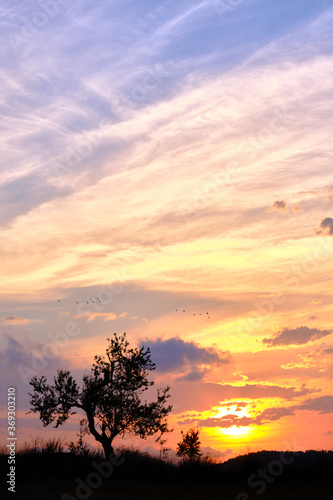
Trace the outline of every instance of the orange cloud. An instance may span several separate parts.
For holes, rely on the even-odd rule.
[[[81,318],[89,320],[87,321],[92,321],[98,317],[100,317],[104,318],[103,321],[108,321],[117,319],[117,316],[113,313],[101,313],[97,312],[93,313],[88,312],[84,312],[75,316],[75,318]],[[118,316],[121,317],[123,316]]]
[[[15,315],[11,316],[7,316],[3,317],[3,319],[6,323],[11,324],[18,324],[27,323],[28,321],[28,319],[15,316]]]
[[[317,349],[309,353],[304,355],[300,354],[301,355],[296,356],[295,361],[281,365],[283,369],[307,368],[317,368],[323,371],[327,368],[333,365],[333,348],[326,349]]]
[[[302,211],[302,209],[299,204],[293,204],[292,207],[293,213],[298,213]]]
[[[194,425],[206,427],[215,427],[226,428],[235,426],[240,427],[252,425],[263,425],[273,421],[279,420],[286,416],[291,416],[295,415],[295,412],[302,410],[314,411],[320,414],[329,414],[333,413],[333,396],[321,396],[316,398],[309,398],[298,404],[287,407],[269,407],[260,412],[255,416],[241,415],[237,415],[236,412],[232,413],[227,413],[226,415],[204,418],[188,418],[178,422],[182,425]]]

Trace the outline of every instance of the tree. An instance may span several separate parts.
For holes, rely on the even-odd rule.
[[[39,413],[44,426],[56,421],[55,428],[59,427],[72,415],[77,413],[76,409],[83,411],[85,415],[83,422],[86,429],[102,446],[107,459],[113,451],[112,442],[117,435],[123,436],[128,432],[144,438],[159,432],[158,442],[165,432],[171,432],[168,428],[166,418],[172,407],[166,404],[169,397],[169,386],[163,389],[157,389],[157,399],[152,402],[142,401],[141,396],[154,382],[148,380],[149,372],[155,369],[155,365],[151,360],[150,350],[142,348],[130,349],[125,333],[120,337],[115,333],[112,339],[108,338],[109,345],[106,350],[106,356],[95,356],[90,375],[83,375],[81,389],[73,378],[70,371],[59,370],[54,378],[54,385],[48,385],[45,376],[31,378],[30,384],[34,390],[33,394],[29,392],[31,408],[29,412]]]
[[[176,451],[177,456],[181,457],[185,460],[192,462],[198,459],[201,455],[200,448],[201,444],[199,438],[199,429],[191,428],[185,435],[183,431],[181,431],[182,439],[181,441],[177,443],[177,453]]]

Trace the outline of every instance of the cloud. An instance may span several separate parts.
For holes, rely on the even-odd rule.
[[[232,413],[218,417],[211,417],[203,419],[196,417],[188,418],[177,422],[182,425],[195,425],[205,427],[213,427],[228,428],[234,426],[264,425],[272,421],[276,421],[286,416],[293,416],[298,411],[314,411],[320,414],[328,414],[333,413],[333,396],[320,396],[322,397],[307,399],[299,404],[288,407],[279,407],[267,408],[258,414],[253,416],[240,416]]]
[[[249,377],[245,375],[240,372],[234,372],[233,375],[234,377],[238,378],[243,381],[248,380],[249,378]]]
[[[34,174],[24,175],[0,185],[0,202],[2,206],[6,206],[6,211],[2,211],[0,217],[0,224],[9,224],[17,217],[26,213],[45,202],[48,202],[57,198],[66,196],[71,190],[67,187],[56,187],[51,184],[44,178],[42,173],[38,174]]]
[[[333,330],[320,330],[316,328],[309,328],[306,326],[302,326],[294,329],[285,328],[280,332],[279,332],[272,338],[263,338],[262,343],[266,344],[270,347],[280,346],[297,345],[305,344],[309,342],[314,341],[321,338],[331,334]]]
[[[314,368],[318,368],[321,372],[333,365],[333,348],[328,348],[326,349],[317,349],[307,354],[299,354],[294,361],[280,365],[284,369],[290,369],[301,368],[305,369]]]
[[[268,408],[258,415],[253,417],[245,416],[240,416],[232,413],[218,417],[210,417],[205,419],[189,418],[179,422],[180,424],[195,425],[206,427],[214,427],[227,428],[235,426],[263,425],[270,421],[278,420],[285,416],[290,416],[295,414],[295,410],[294,407],[288,408],[282,407],[280,408]]]
[[[254,399],[277,398],[290,401],[295,398],[308,395],[318,391],[304,387],[298,389],[294,387],[287,387],[278,385],[258,384],[233,385],[229,384],[222,384],[199,381],[195,383],[195,390],[193,390],[193,385],[189,382],[181,382],[173,384],[172,393],[173,403],[177,404],[177,412],[188,411],[204,411],[211,407],[219,405],[223,405],[226,400],[228,405],[239,404],[239,400],[246,399]],[[233,399],[237,400],[237,403],[231,403]]]
[[[178,382],[195,382],[201,380],[202,380],[205,375],[209,370],[208,369],[204,369],[192,368],[187,374],[177,377],[175,381]]]
[[[92,313],[88,312],[84,312],[79,314],[75,316],[75,318],[79,318],[86,319],[89,321],[93,321],[97,318],[103,318],[103,321],[110,321],[115,320],[118,318],[123,318],[129,313],[125,312],[122,313],[118,316],[112,312],[110,313],[106,313],[108,312],[102,313],[96,312]]]
[[[222,351],[214,347],[201,347],[193,342],[187,342],[178,337],[174,337],[166,340],[159,338],[155,340],[149,340],[149,347],[154,361],[159,372],[166,373],[178,372],[182,373],[177,381],[195,381],[200,380],[209,369],[232,363],[230,352]]]
[[[322,396],[318,398],[313,398],[305,400],[297,409],[315,411],[321,414],[326,414],[333,413],[333,396]]]
[[[2,362],[2,366],[9,364],[16,365],[20,363],[24,363],[26,360],[28,352],[24,346],[18,341],[14,338],[6,335],[5,342],[6,345],[4,350],[0,353],[0,357]]]
[[[226,407],[228,410],[229,411],[233,408],[235,408],[235,411],[240,411],[244,408],[248,406],[248,402],[246,401],[228,401],[230,402],[223,403],[219,403],[219,407]]]
[[[29,320],[25,318],[18,317],[14,315],[12,316],[7,316],[3,317],[3,319],[6,323],[13,324],[18,324],[27,323]]]
[[[298,213],[302,211],[302,209],[299,204],[293,204],[292,207],[292,209],[294,213]]]
[[[333,413],[333,396],[319,396],[321,397],[307,399],[299,404],[290,407],[270,408],[265,409],[262,413],[255,417],[254,422],[261,425],[270,421],[280,420],[279,419],[285,416],[289,416],[293,415],[298,411],[314,411],[320,414],[324,414]]]
[[[333,235],[333,218],[326,218],[322,220],[320,224],[320,229],[316,230],[316,234],[320,235],[323,234],[329,235]]]
[[[178,422],[181,425],[195,425],[205,427],[213,427],[228,428],[234,426],[247,426],[253,424],[253,418],[244,416],[242,418],[235,414],[230,414],[220,417],[209,417],[205,419],[190,418],[182,420]]]
[[[223,384],[221,387],[221,391],[224,395],[224,398],[253,398],[253,399],[269,397],[271,398],[278,397],[276,398],[290,399],[313,392],[313,389],[302,388],[299,390],[293,387],[287,387],[276,385],[254,384],[246,384],[242,386],[235,386],[227,384]]]
[[[133,66],[129,65],[130,49],[124,61],[121,55],[114,61],[108,50],[107,64],[103,52],[103,40],[99,36],[108,31],[108,23],[117,24],[112,16],[99,19],[103,26],[97,35],[98,44],[79,43],[80,37],[89,33],[88,17],[79,15],[76,21],[81,29],[71,30],[71,20],[65,16],[63,30],[75,37],[70,42],[72,57],[74,46],[77,51],[73,67],[63,68],[71,60],[61,57],[62,51],[67,54],[67,42],[62,36],[54,51],[48,49],[48,65],[38,65],[33,55],[43,58],[43,54],[31,40],[32,67],[28,63],[22,67],[42,68],[32,81],[24,71],[19,81],[28,94],[33,96],[40,105],[36,110],[29,102],[25,115],[34,116],[34,147],[31,162],[36,158],[41,165],[46,163],[44,155],[55,138],[51,156],[56,156],[67,146],[94,129],[105,115],[114,118],[113,124],[105,132],[103,140],[91,158],[64,173],[59,179],[53,179],[54,185],[66,186],[71,183],[76,187],[73,196],[54,201],[50,192],[48,209],[35,208],[16,220],[17,226],[6,237],[7,246],[18,249],[15,264],[24,267],[27,256],[23,242],[27,242],[33,256],[25,268],[31,270],[31,275],[25,278],[33,286],[42,280],[48,284],[57,270],[59,282],[66,275],[67,284],[78,280],[93,281],[91,261],[82,259],[76,242],[87,244],[94,239],[107,247],[100,265],[106,264],[111,251],[115,260],[132,264],[145,257],[151,261],[149,249],[191,241],[204,237],[211,240],[233,223],[235,230],[248,225],[250,217],[254,231],[262,235],[258,217],[253,221],[262,194],[266,195],[265,181],[271,184],[282,178],[274,170],[277,161],[275,152],[279,150],[279,162],[288,162],[288,183],[299,183],[300,168],[286,145],[295,140],[299,151],[310,138],[307,148],[312,149],[314,139],[310,133],[304,136],[303,122],[286,110],[284,99],[286,85],[290,92],[292,106],[298,106],[303,79],[309,82],[308,94],[302,97],[302,115],[313,118],[313,128],[323,134],[328,128],[323,115],[312,112],[313,106],[321,110],[328,97],[317,90],[317,81],[330,81],[331,62],[327,55],[310,63],[291,60],[289,67],[261,61],[253,70],[249,64],[224,73],[207,76],[201,66],[184,81],[180,77],[159,77],[164,95],[147,90],[147,100],[130,110],[129,119],[119,117],[112,96],[129,99],[140,75],[144,78],[151,65],[155,66],[148,40],[144,40],[150,57],[136,60]],[[219,194],[214,201],[205,194],[210,192],[213,177],[221,172],[220,164],[234,155],[235,143],[246,146],[251,150],[235,159],[239,167],[230,177],[237,199],[250,181],[251,205],[248,210],[242,209],[233,201],[223,196],[223,181],[216,187]],[[256,151],[249,133],[254,118],[265,130],[270,123],[279,121],[275,110],[282,111],[281,134],[271,132],[275,142],[273,152],[263,141],[256,157],[260,170],[254,184],[246,173],[252,156]],[[15,141],[15,150],[25,151],[24,144],[31,139],[31,122],[21,121],[24,131],[13,126],[2,139]],[[22,95],[21,88],[9,88],[1,99],[5,102],[14,102]],[[183,224],[182,204],[189,204],[194,215],[192,224]],[[150,226],[154,212],[158,220],[169,217],[169,231],[157,221],[154,228]],[[113,139],[118,136],[127,143],[123,148],[114,149]],[[202,197],[212,209],[203,213],[198,207]],[[126,84],[122,85],[122,67],[131,68]],[[285,239],[286,233],[273,224],[270,231]],[[224,147],[220,154],[221,129],[227,133]],[[271,98],[267,99],[257,88],[270,88]],[[52,36],[48,29],[37,36],[48,36],[52,46]],[[174,180],[168,191],[164,188],[171,175]],[[122,210],[113,217],[113,206],[121,206]],[[112,190],[114,202],[111,207],[107,194]],[[183,166],[170,171],[165,165],[177,165]],[[10,257],[4,256],[3,267],[7,267]],[[85,58],[85,65],[79,65],[80,55]],[[38,83],[47,87],[38,93]],[[204,161],[207,166],[204,176],[201,166]],[[26,164],[23,158],[18,164],[23,168]],[[129,202],[128,192],[136,193]],[[320,176],[326,175],[323,164]],[[46,128],[45,117],[50,117]],[[235,207],[231,213],[228,205]],[[148,269],[158,269],[157,264]],[[292,238],[296,237],[292,227]]]
[[[285,201],[281,200],[282,201],[275,201],[273,205],[267,210],[268,212],[279,211],[283,213],[285,213],[288,211],[287,204]]]
[[[17,389],[26,402],[27,389],[31,378],[36,375],[38,376],[50,374],[54,375],[57,369],[62,368],[68,368],[68,361],[61,356],[61,349],[55,345],[44,354],[43,347],[35,342],[18,340],[13,337],[5,334],[2,338],[2,343],[0,353],[0,385],[8,384],[8,375],[10,372],[10,383],[17,387]]]
[[[287,408],[289,407],[282,407],[280,408],[268,408],[263,411],[259,416],[255,418],[255,423],[260,424],[266,423],[268,421],[273,421],[278,420],[283,417],[286,416],[294,415],[295,411],[294,408],[296,407]]]

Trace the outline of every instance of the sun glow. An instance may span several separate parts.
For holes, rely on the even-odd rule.
[[[253,427],[249,426],[233,425],[228,426],[230,427],[222,427],[223,423],[222,417],[227,418],[229,415],[231,420],[234,417],[242,418],[243,417],[250,417],[246,407],[240,407],[238,403],[231,402],[223,407],[216,407],[212,409],[214,412],[213,418],[217,419],[221,417],[221,426],[218,430],[218,433],[235,438],[244,436],[249,434],[253,432]]]
[[[252,430],[249,426],[245,427],[244,426],[242,427],[233,426],[229,428],[225,428],[221,429],[221,432],[225,435],[233,437],[238,437],[243,436],[251,432],[252,432]]]

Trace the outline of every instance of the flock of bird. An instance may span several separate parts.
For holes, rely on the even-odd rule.
[[[96,304],[97,302],[101,303],[102,302],[98,297],[94,300],[89,298],[87,301],[87,304],[89,304],[89,302],[94,303],[96,300]],[[76,304],[79,304],[78,300],[77,302],[76,300]],[[58,302],[60,302],[60,299],[58,299]]]
[[[202,313],[192,313],[193,316],[198,315],[196,316],[200,316],[204,314]],[[206,312],[206,315],[208,315],[207,318],[210,319],[209,312]],[[187,311],[184,309],[181,311],[184,313]],[[176,311],[176,312],[180,312],[177,308]]]
[[[87,304],[89,304],[89,302],[94,303],[95,301],[91,299],[88,299]],[[98,301],[99,302],[101,303],[102,302],[98,297],[95,299],[97,304]]]
[[[87,300],[87,304],[91,303],[95,303],[95,301],[101,303],[102,301],[98,297],[94,300],[90,298]],[[203,313],[192,313],[193,316],[199,316],[203,315]],[[208,319],[210,319],[209,312],[206,312],[207,318]],[[181,311],[184,313],[187,311],[184,309]],[[176,312],[180,312],[181,310],[176,309]],[[76,304],[79,304],[78,300],[77,302],[76,300]],[[58,302],[60,302],[60,299],[58,299]]]

